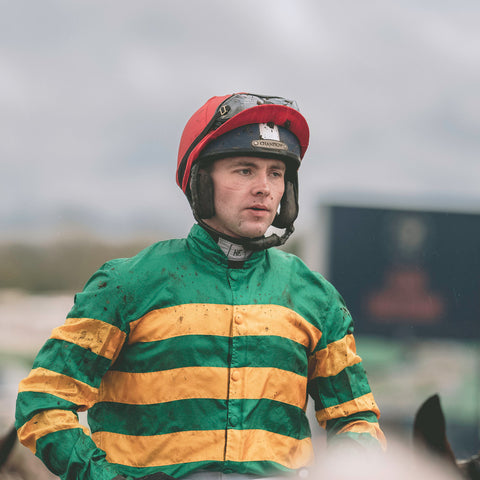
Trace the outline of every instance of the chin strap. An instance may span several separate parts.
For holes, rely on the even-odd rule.
[[[226,235],[218,231],[211,227],[202,220],[195,216],[195,218],[200,225],[206,230],[218,241],[218,239],[223,239],[233,244],[242,246],[246,251],[259,251],[278,246],[283,245],[294,231],[293,223],[286,227],[284,233],[280,236],[276,234],[272,234],[267,237],[264,236],[252,238],[243,237],[237,238]]]

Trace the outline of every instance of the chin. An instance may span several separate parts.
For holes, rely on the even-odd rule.
[[[261,219],[264,221],[257,221],[247,220],[243,219],[235,225],[231,225],[231,228],[226,229],[222,229],[218,228],[218,230],[223,232],[230,236],[240,238],[257,238],[263,236],[271,225],[265,219]]]
[[[240,235],[244,237],[251,238],[255,238],[263,236],[267,230],[268,226],[267,228],[262,228],[256,227],[258,228],[247,229],[249,230],[244,230]]]

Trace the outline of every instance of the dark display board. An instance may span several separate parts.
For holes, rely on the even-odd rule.
[[[330,206],[329,278],[343,296],[354,318],[356,333],[395,336],[442,337],[480,339],[480,215],[476,214],[338,206]]]

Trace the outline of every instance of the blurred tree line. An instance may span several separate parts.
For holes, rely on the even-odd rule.
[[[0,288],[19,289],[35,293],[54,291],[79,291],[90,277],[103,263],[114,258],[129,257],[134,255],[153,242],[138,240],[116,244],[107,243],[100,240],[91,239],[83,240],[60,241],[43,245],[38,245],[23,243],[8,243],[0,244]]]

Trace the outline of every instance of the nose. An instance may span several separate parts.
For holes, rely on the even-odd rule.
[[[271,188],[267,172],[259,171],[255,177],[254,185],[253,183],[252,187],[252,191],[255,196],[267,196],[271,193]]]

